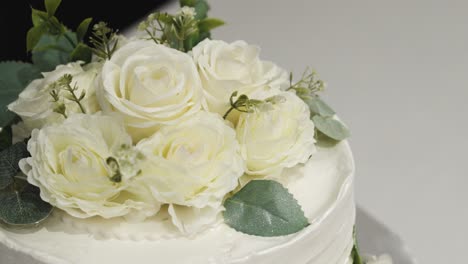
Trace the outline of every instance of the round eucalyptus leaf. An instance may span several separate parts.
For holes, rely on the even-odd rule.
[[[255,180],[250,182],[234,195],[226,200],[224,204],[226,209],[224,213],[225,223],[237,231],[252,235],[268,237],[277,236],[282,236],[298,232],[309,225],[308,221],[298,203],[285,187],[277,182],[269,180]]]
[[[324,117],[317,115],[312,118],[312,119],[317,129],[325,135],[335,140],[340,141],[345,139],[349,137],[350,133],[347,127],[342,123],[338,120],[334,119],[331,117]]]
[[[38,224],[47,218],[50,214],[53,207],[49,204],[43,201],[40,197],[38,188],[28,184],[20,190],[14,190],[12,189],[0,191],[0,220],[6,224],[15,226],[22,225],[34,225]]]
[[[0,152],[0,190],[5,188],[9,186],[13,182],[13,178],[18,174],[20,170],[18,164],[20,160],[29,156],[29,152],[27,151],[27,147],[25,143],[19,142]]]
[[[307,96],[302,98],[304,102],[308,105],[312,116],[315,115],[319,115],[325,117],[331,117],[335,115],[335,111],[327,104],[320,98],[317,96]]]

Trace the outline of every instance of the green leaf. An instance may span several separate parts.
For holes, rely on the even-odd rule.
[[[47,33],[47,27],[43,24],[36,27],[32,27],[32,28],[28,30],[26,39],[27,43],[27,51],[30,51],[34,49],[41,39],[42,36],[46,33]]]
[[[194,8],[196,12],[196,16],[194,17],[198,20],[201,20],[207,17],[207,14],[210,8],[206,0],[180,0],[180,3],[181,7],[186,6],[192,7]]]
[[[31,7],[32,13],[31,12],[32,20],[34,27],[37,27],[42,25],[48,19],[48,15],[46,12],[42,11],[32,8]]]
[[[320,132],[317,128],[315,132],[316,145],[322,148],[330,148],[336,146],[340,141],[333,139]]]
[[[208,18],[201,20],[198,25],[200,32],[208,32],[216,28],[225,24],[226,23],[222,20],[214,18]]]
[[[357,244],[356,234],[356,230],[354,226],[353,235],[354,245],[351,253],[351,257],[353,260],[353,264],[364,264],[364,263],[359,253],[358,242]]]
[[[92,56],[92,51],[90,47],[83,43],[79,43],[72,53],[71,54],[71,60],[74,61],[83,61],[86,63],[87,63],[91,62]]]
[[[45,6],[47,13],[50,17],[54,16],[56,11],[59,6],[61,2],[61,0],[45,0]]]
[[[51,214],[53,207],[41,199],[38,188],[29,184],[25,184],[16,190],[6,190],[0,191],[0,220],[7,224],[16,226],[29,225],[36,225],[43,221]]]
[[[255,180],[250,182],[234,195],[226,200],[224,204],[225,208],[224,217],[226,224],[239,231],[247,234],[267,237],[288,235],[299,231],[309,225],[307,220],[300,206],[287,189],[277,182],[269,180]]]
[[[324,117],[317,115],[312,118],[312,119],[317,129],[325,135],[335,140],[341,141],[349,137],[350,133],[347,127],[342,123],[338,120],[336,120],[330,117]]]
[[[76,32],[77,36],[77,39],[82,42],[89,28],[90,23],[92,22],[92,18],[86,18],[81,22],[77,28]]]
[[[28,63],[18,62],[0,62],[0,127],[5,127],[14,119],[15,115],[7,110],[7,105],[17,99],[19,93],[33,80],[41,76],[39,70],[32,65]]]
[[[311,114],[311,116],[315,115],[319,115],[323,117],[331,117],[335,115],[335,111],[327,104],[317,96],[306,96],[301,98],[309,107]]]
[[[38,44],[34,50],[32,54],[32,60],[35,66],[37,66],[42,72],[46,72],[51,71],[55,69],[57,65],[65,64],[71,61],[71,57],[70,55],[74,49],[74,48],[64,35],[59,36],[47,35],[43,35]],[[76,40],[76,34],[71,32],[66,32],[67,36],[71,39]]]
[[[6,126],[8,127],[2,127],[1,131],[0,132],[0,151],[2,151],[8,148],[12,145],[12,131],[11,126]],[[0,185],[1,187],[1,182]]]
[[[29,152],[27,150],[27,145],[23,142],[19,142],[8,148],[0,152],[0,189],[4,189],[12,183],[13,179],[20,171],[19,165],[18,164],[20,160],[29,156]]]

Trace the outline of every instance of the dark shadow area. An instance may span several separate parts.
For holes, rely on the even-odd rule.
[[[134,23],[147,14],[164,4],[170,2],[170,0],[142,0],[120,1],[72,0],[62,0],[62,3],[57,12],[57,17],[68,27],[72,29],[76,28],[82,20],[88,17],[94,17],[94,22],[101,21],[107,21],[112,28],[122,29]],[[0,61],[7,60],[16,60],[29,61],[29,56],[26,52],[26,33],[32,24],[31,19],[31,7],[37,9],[44,10],[44,0],[7,0],[2,2],[0,9]]]

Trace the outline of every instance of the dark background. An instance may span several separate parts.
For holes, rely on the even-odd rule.
[[[112,1],[88,0],[63,0],[56,14],[56,15],[66,26],[74,30],[82,20],[88,17],[93,17],[93,22],[102,21],[108,22],[111,27],[117,29],[124,29],[125,27],[134,23],[146,15],[170,0],[116,0]],[[26,51],[26,34],[28,30],[32,25],[31,18],[31,7],[41,10],[45,10],[43,0],[5,0],[1,1],[0,14],[0,46],[0,61],[7,60],[15,60],[28,61],[30,56]]]

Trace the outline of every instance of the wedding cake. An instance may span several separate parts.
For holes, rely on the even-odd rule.
[[[223,24],[222,20],[207,17],[208,6],[205,0],[182,0],[178,14],[154,13],[139,25],[140,34],[128,40],[102,22],[96,23],[88,34],[92,19],[85,19],[73,33],[54,16],[60,0],[45,0],[45,11],[32,10],[33,26],[26,37],[33,63],[0,62],[0,88],[8,88],[7,111],[1,116],[0,151],[0,263],[81,264],[107,263],[244,264],[390,264],[388,257],[362,259],[355,241],[354,160],[347,141],[348,129],[318,94],[326,87],[314,71],[307,70],[298,80],[275,64],[260,58],[259,48],[240,40],[232,43],[211,39],[210,31]]]

